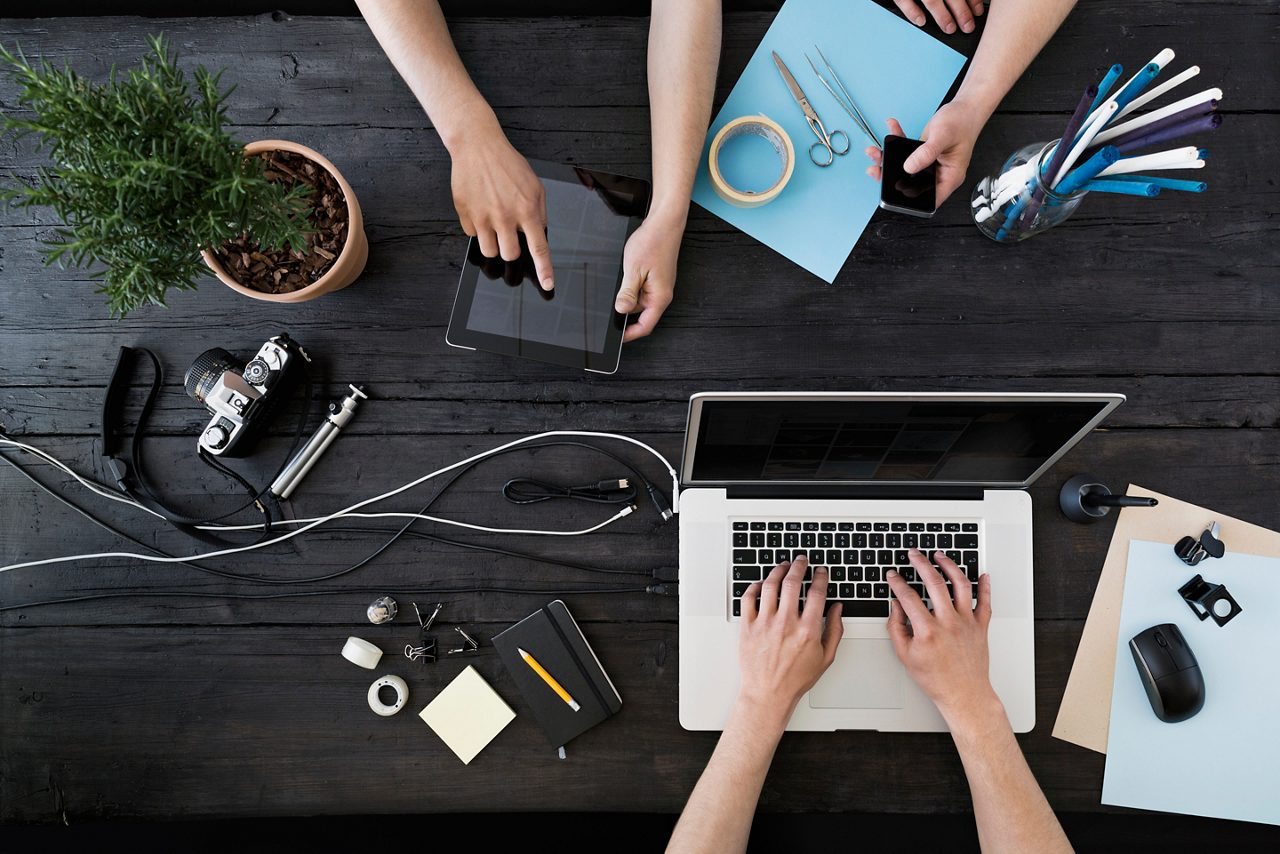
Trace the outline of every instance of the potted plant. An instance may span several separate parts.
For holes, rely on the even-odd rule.
[[[220,88],[220,75],[196,67],[193,87],[160,37],[154,37],[140,66],[125,73],[112,72],[103,85],[86,81],[69,68],[58,70],[43,60],[36,66],[0,46],[0,64],[8,66],[19,86],[18,109],[4,115],[0,125],[9,132],[38,135],[52,162],[33,182],[0,190],[0,197],[19,206],[49,206],[64,224],[47,243],[46,261],[92,266],[113,315],[121,316],[145,304],[163,305],[168,288],[191,289],[210,271],[239,293],[268,301],[300,302],[347,286],[362,272],[368,252],[359,205],[348,183],[328,160],[305,146],[278,140],[257,142],[243,148],[226,131],[225,101],[232,90]]]

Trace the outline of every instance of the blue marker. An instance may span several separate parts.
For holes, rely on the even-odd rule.
[[[1115,82],[1123,72],[1123,66],[1119,64],[1113,64],[1104,77],[1098,85],[1098,91],[1096,96],[1088,110],[1090,114],[1102,104]]]
[[[1097,179],[1087,183],[1084,188],[1091,192],[1103,192],[1153,198],[1160,194],[1161,188],[1150,182],[1122,182],[1109,179]]]
[[[1055,193],[1065,196],[1079,191],[1087,183],[1097,176],[1099,172],[1116,162],[1119,158],[1119,152],[1115,146],[1107,145],[1102,148],[1087,161],[1070,172],[1061,180],[1055,189]]]
[[[1109,175],[1105,180],[1113,182],[1150,184],[1163,189],[1198,193],[1203,192],[1207,189],[1207,183],[1189,180],[1137,175]]]

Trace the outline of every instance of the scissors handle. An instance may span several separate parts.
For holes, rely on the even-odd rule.
[[[829,166],[833,163],[835,155],[833,150],[827,142],[819,140],[811,144],[809,151],[809,155],[811,162],[820,167],[825,167]],[[823,157],[819,152],[825,152],[825,160]]]
[[[844,155],[850,150],[851,144],[848,136],[842,129],[829,132],[828,140],[834,155]],[[843,140],[843,146],[840,147],[836,145],[837,140]]]

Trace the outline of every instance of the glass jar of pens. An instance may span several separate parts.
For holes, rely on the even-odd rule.
[[[1121,65],[1112,65],[1100,83],[1087,87],[1058,141],[1028,144],[1011,155],[998,173],[980,180],[970,200],[975,223],[984,234],[1000,243],[1013,244],[1062,223],[1072,215],[1087,193],[1095,192],[1154,198],[1164,190],[1202,192],[1208,187],[1204,182],[1136,174],[1156,171],[1204,168],[1207,150],[1192,146],[1142,154],[1143,149],[1200,132],[1216,130],[1223,120],[1215,111],[1223,92],[1215,87],[1125,120],[1131,114],[1199,73],[1198,65],[1190,67],[1160,85],[1146,89],[1174,57],[1174,51],[1165,48],[1112,95],[1110,91],[1123,72]]]

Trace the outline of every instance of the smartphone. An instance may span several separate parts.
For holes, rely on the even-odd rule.
[[[885,210],[918,217],[931,217],[936,211],[936,162],[914,174],[907,174],[904,168],[905,162],[916,149],[923,145],[923,141],[892,135],[885,135],[884,140],[880,207]]]

